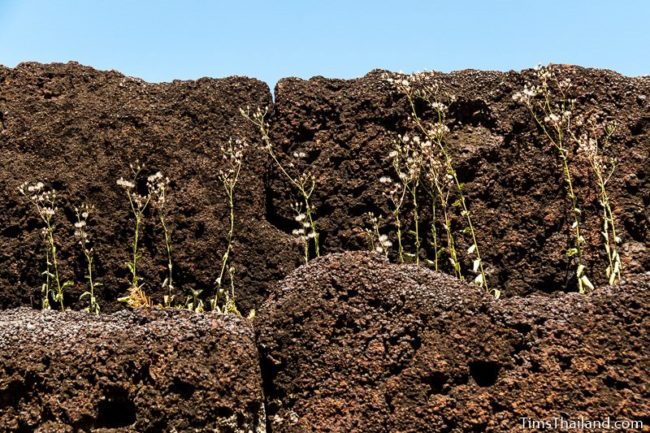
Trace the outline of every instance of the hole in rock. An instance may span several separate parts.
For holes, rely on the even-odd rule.
[[[136,419],[136,407],[134,403],[130,398],[127,391],[121,388],[113,388],[106,393],[104,399],[98,404],[96,427],[112,428],[125,427],[129,426],[135,423]]]
[[[485,387],[494,385],[497,379],[501,367],[498,363],[489,361],[474,361],[469,364],[470,374],[476,383],[481,387]]]

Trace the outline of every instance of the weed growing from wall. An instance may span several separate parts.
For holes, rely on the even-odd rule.
[[[559,81],[551,67],[541,67],[536,70],[536,75],[539,85],[526,84],[523,90],[514,94],[513,99],[527,107],[531,115],[548,140],[556,150],[562,164],[562,173],[570,205],[570,211],[572,218],[573,244],[566,250],[566,255],[574,259],[579,292],[583,293],[594,288],[588,277],[588,273],[583,258],[583,250],[586,242],[581,231],[581,221],[582,213],[576,193],[570,167],[570,162],[572,154],[570,144],[572,132],[576,126],[573,122],[573,115],[575,100],[568,98],[567,93],[571,87],[571,81],[567,79]]]
[[[84,203],[80,208],[75,208],[76,221],[74,234],[80,245],[85,258],[86,270],[85,278],[88,283],[88,290],[83,293],[80,297],[80,301],[87,297],[89,300],[89,305],[84,309],[88,312],[98,314],[100,313],[100,307],[95,295],[95,288],[102,284],[95,281],[93,275],[93,271],[94,253],[93,249],[90,245],[90,237],[87,229],[88,225],[87,223],[91,213],[95,209]]]
[[[449,211],[449,202],[452,192],[456,198],[450,205],[457,208],[465,222],[463,233],[470,236],[472,242],[466,253],[472,260],[472,272],[476,275],[472,282],[497,298],[501,295],[499,290],[489,288],[485,266],[481,256],[476,232],[464,191],[464,184],[459,181],[452,155],[448,148],[447,141],[448,128],[446,124],[447,106],[440,101],[440,91],[437,83],[428,79],[425,74],[416,74],[408,76],[388,76],[387,81],[406,97],[411,109],[409,118],[417,130],[423,137],[413,134],[400,137],[401,145],[390,153],[394,162],[396,158],[406,162],[399,165],[398,176],[406,180],[405,188],[409,193],[415,209],[414,221],[416,225],[414,232],[417,248],[420,244],[417,211],[417,195],[421,177],[427,181],[426,190],[431,198],[432,214],[434,219],[432,223],[432,244],[434,251],[434,259],[428,259],[426,263],[432,263],[436,270],[439,265],[439,257],[442,251],[438,244],[436,227],[437,205],[441,207],[443,223],[447,237],[447,254],[457,277],[464,279],[452,229]],[[431,121],[422,118],[417,108],[421,102],[434,114]],[[417,172],[417,181],[413,179],[408,169]]]
[[[379,219],[373,212],[369,212],[367,216],[370,227],[364,228],[370,251],[381,254],[386,257],[388,257],[390,248],[392,244],[387,235],[380,233],[379,223]]]
[[[421,150],[422,144],[417,136],[412,140],[408,135],[404,135],[394,142],[394,150],[389,153],[395,173],[398,179],[399,187],[397,188],[393,187],[389,194],[395,196],[392,200],[394,207],[393,211],[398,231],[399,257],[400,263],[404,263],[404,255],[412,258],[418,266],[420,262],[420,248],[421,244],[420,231],[420,223],[418,201],[418,190],[420,186],[421,176],[424,164],[423,154]],[[401,240],[401,222],[399,218],[399,213],[404,201],[405,195],[410,198],[412,207],[412,216],[414,227],[409,233],[413,236],[415,249],[414,253],[404,253]]]
[[[617,166],[617,158],[609,158],[602,152],[609,147],[610,139],[616,129],[616,124],[612,123],[604,124],[600,119],[600,115],[592,114],[585,120],[579,118],[576,123],[584,128],[582,134],[571,130],[571,135],[578,145],[578,149],[586,154],[595,177],[599,198],[599,202],[602,211],[601,216],[603,227],[601,234],[603,238],[603,244],[608,261],[605,273],[610,285],[620,282],[622,266],[619,251],[620,238],[617,234],[615,220],[607,188],[608,183],[614,174]]]
[[[289,163],[286,168],[280,161],[275,153],[273,144],[268,133],[269,129],[266,120],[267,110],[263,111],[258,108],[253,114],[248,107],[246,110],[240,109],[242,116],[256,126],[260,132],[264,147],[284,176],[296,189],[299,193],[300,197],[300,202],[291,206],[295,213],[295,219],[301,226],[292,233],[301,241],[303,246],[305,262],[308,262],[310,246],[313,246],[316,258],[320,255],[319,235],[315,218],[315,214],[311,199],[316,186],[316,180],[312,173],[305,172],[297,176],[293,176],[286,170],[295,166],[295,163]],[[295,152],[293,156],[297,159],[304,159],[306,154],[299,152]]]
[[[45,186],[43,182],[37,182],[33,184],[26,182],[19,187],[19,191],[35,208],[39,217],[45,225],[42,234],[46,244],[46,268],[43,274],[45,277],[45,282],[42,286],[42,309],[51,309],[50,298],[59,305],[61,311],[65,311],[64,300],[64,289],[74,284],[70,281],[61,282],[58,263],[58,252],[54,235],[55,227],[54,218],[58,210],[56,203],[57,196],[56,191]]]
[[[233,252],[233,245],[235,226],[235,189],[239,179],[246,150],[248,146],[245,141],[231,138],[226,145],[220,147],[223,163],[223,168],[219,170],[219,178],[228,198],[229,220],[226,249],[222,256],[219,276],[215,279],[216,291],[215,296],[211,302],[212,309],[224,314],[231,313],[239,315],[236,305],[235,287],[234,283],[235,279],[235,267],[231,265],[231,256]],[[224,279],[227,275],[229,283],[229,291],[223,288]]]
[[[147,177],[147,184],[148,194],[151,199],[151,205],[156,211],[159,221],[163,230],[165,249],[167,257],[167,275],[162,285],[165,294],[163,296],[163,308],[172,307],[175,296],[174,292],[173,269],[173,263],[172,256],[173,248],[171,236],[171,232],[168,221],[167,196],[170,182],[169,178],[165,177],[159,171],[154,174]]]
[[[130,164],[130,168],[132,173],[132,180],[126,180],[122,177],[116,182],[124,190],[129,202],[132,215],[134,219],[134,232],[131,247],[132,254],[131,259],[126,265],[131,274],[131,281],[127,296],[118,300],[125,303],[134,308],[152,305],[150,300],[143,289],[143,285],[137,270],[137,266],[141,256],[139,249],[140,232],[144,221],[144,213],[149,204],[151,197],[149,194],[145,195],[141,195],[136,191],[136,187],[139,176],[144,167],[137,160],[135,164]]]

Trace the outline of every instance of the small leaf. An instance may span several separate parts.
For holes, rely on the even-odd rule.
[[[576,272],[578,278],[582,277],[584,273],[585,266],[581,264],[579,265],[578,266]]]
[[[480,274],[473,280],[473,283],[477,285],[478,286],[482,287],[484,282],[483,276],[484,275]]]
[[[595,288],[585,274],[580,278],[580,280],[582,283],[583,284],[591,290],[592,290]]]
[[[477,273],[480,267],[480,263],[481,263],[480,259],[475,259],[473,262],[473,272],[476,273]]]
[[[476,244],[472,244],[469,248],[468,247],[467,254],[473,254],[476,249]]]
[[[495,300],[500,298],[501,294],[501,291],[497,289],[495,289],[494,288],[493,293]]]
[[[614,285],[614,284],[616,277],[616,273],[611,273],[611,275],[609,275],[609,284],[610,286]],[[608,269],[609,271],[609,268]]]

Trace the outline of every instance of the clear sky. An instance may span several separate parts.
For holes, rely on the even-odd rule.
[[[290,76],[308,78],[315,75],[345,78],[360,76],[377,67],[398,71],[478,69],[516,70],[542,63],[569,63],[613,69],[630,76],[650,75],[650,0],[404,0],[400,1],[334,0],[321,1],[303,0],[239,0],[0,0],[0,64],[11,66],[27,60],[45,62],[74,60],[100,69],[113,69],[151,81],[244,75],[260,78],[272,85],[280,78]]]

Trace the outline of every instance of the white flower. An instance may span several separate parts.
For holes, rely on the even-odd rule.
[[[386,176],[383,176],[379,178],[380,183],[389,183],[391,182],[391,178]]]
[[[128,181],[121,177],[122,178],[118,179],[117,184],[118,185],[126,189],[133,189],[135,186],[136,185],[132,182]]]
[[[84,228],[82,227],[86,226],[86,222],[82,220],[75,223],[74,226],[79,229]]]
[[[447,109],[446,105],[442,104],[444,103],[437,102],[433,102],[432,104],[431,102],[431,107],[437,111],[443,112],[444,111]]]
[[[295,217],[295,220],[298,222],[303,222],[301,221],[305,220],[306,216],[303,212]]]
[[[154,174],[149,176],[147,179],[148,182],[152,183],[156,181],[157,180],[162,178],[162,174],[159,170],[158,172]]]

